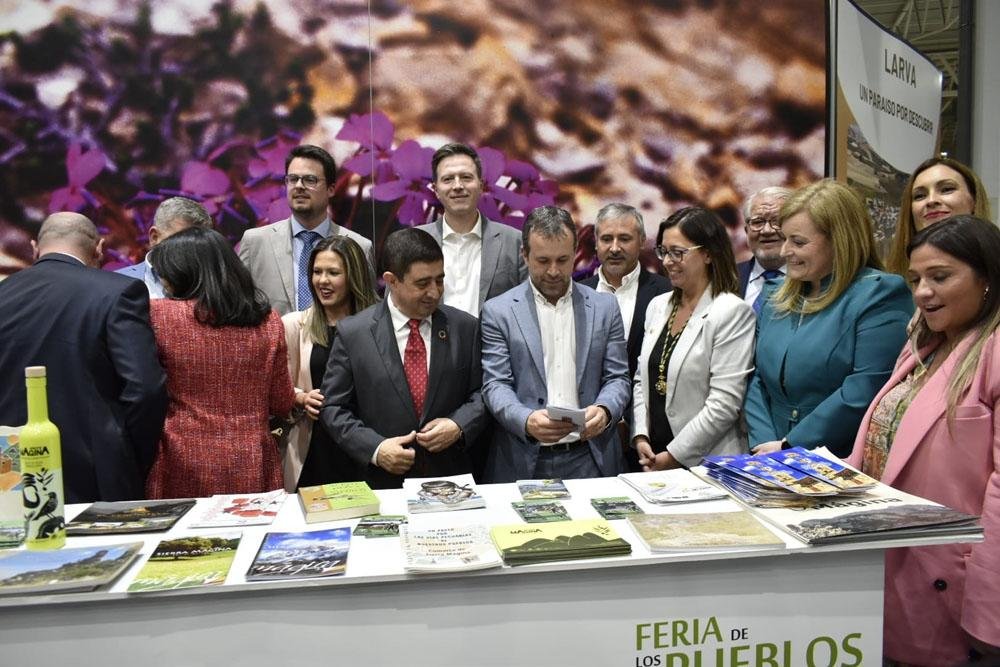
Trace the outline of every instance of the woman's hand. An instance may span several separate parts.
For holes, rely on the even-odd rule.
[[[637,452],[638,460],[644,471],[655,462],[655,456],[652,450],[649,440],[644,436],[636,436],[633,440],[633,445]]]
[[[323,402],[324,398],[319,389],[314,389],[308,392],[300,391],[295,394],[295,405],[304,410],[306,415],[314,421],[318,419],[320,409]]]
[[[755,455],[765,454],[782,450],[783,441],[769,441],[760,444],[750,450]]]

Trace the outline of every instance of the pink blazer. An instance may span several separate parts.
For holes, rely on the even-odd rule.
[[[889,550],[886,555],[884,651],[887,658],[924,665],[953,665],[965,660],[969,649],[962,630],[987,643],[1000,646],[1000,422],[1000,335],[996,331],[985,344],[969,390],[957,405],[950,430],[946,417],[948,382],[972,340],[963,341],[915,397],[899,424],[881,481],[899,489],[981,517],[986,540],[979,544],[962,544]],[[867,411],[848,462],[859,468],[873,409],[885,394],[915,368],[916,360],[908,346],[902,351],[889,382],[881,389]],[[923,357],[935,347],[931,344],[920,352]]]
[[[307,329],[303,327],[302,317],[305,311],[294,311],[282,316],[288,355],[289,374],[296,389],[307,392],[313,390],[310,369],[310,361],[313,344]],[[282,460],[283,477],[285,490],[290,493],[294,492],[308,451],[313,421],[303,414],[290,432],[286,442],[279,447]]]

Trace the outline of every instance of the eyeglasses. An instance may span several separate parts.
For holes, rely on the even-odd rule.
[[[300,181],[306,189],[312,189],[318,186],[321,180],[319,177],[312,175],[307,175],[287,174],[284,178],[284,183],[289,187],[295,187]]]
[[[754,217],[747,220],[747,227],[756,232],[762,231],[765,226],[769,226],[776,232],[780,232],[780,224],[777,217],[770,217],[766,218],[762,217]]]
[[[680,262],[684,260],[688,253],[694,250],[701,248],[703,246],[698,245],[690,247],[672,246],[668,248],[661,245],[655,246],[655,252],[658,258],[662,260],[667,257],[676,262]]]

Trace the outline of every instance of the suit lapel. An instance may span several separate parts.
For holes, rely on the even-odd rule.
[[[427,393],[424,403],[424,415],[421,415],[420,424],[424,423],[430,413],[430,410],[439,388],[443,387],[447,379],[445,375],[448,366],[450,338],[447,316],[442,310],[438,309],[433,312],[430,347],[431,351]]]
[[[672,400],[677,383],[677,373],[698,337],[707,317],[714,298],[711,293],[711,286],[708,286],[700,298],[677,342],[669,360],[667,372],[668,392],[666,399],[668,406]]]
[[[526,281],[522,286],[520,296],[515,299],[513,307],[514,320],[520,331],[522,339],[526,341],[528,351],[544,387],[546,378],[539,322],[530,281]]]
[[[572,291],[573,308],[575,324],[576,350],[576,378],[578,387],[582,384],[582,380],[590,350],[592,330],[595,320],[592,301],[589,294],[585,295],[577,286],[573,284]]]
[[[390,384],[397,394],[401,404],[408,407],[415,421],[420,417],[416,413],[403,367],[392,323],[392,319],[385,300],[383,300],[374,315],[371,330],[375,345],[384,366]]]
[[[293,270],[292,266],[294,257],[293,253],[291,233],[291,220],[287,219],[271,228],[275,236],[270,244],[273,258],[276,263],[277,269],[289,303],[293,310],[298,302],[296,297]]]
[[[482,216],[482,235],[481,268],[479,291],[479,299],[480,305],[485,301],[495,275],[501,249],[500,230],[484,216]]]

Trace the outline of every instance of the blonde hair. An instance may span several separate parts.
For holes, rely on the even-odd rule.
[[[921,173],[934,166],[943,165],[952,169],[961,175],[974,201],[973,215],[984,220],[991,220],[991,211],[987,193],[983,184],[976,173],[963,163],[948,157],[938,156],[924,161],[914,170],[907,182],[901,198],[899,215],[892,245],[886,259],[886,267],[888,271],[905,276],[909,266],[908,248],[917,231],[912,216],[912,194],[915,180]]]
[[[808,215],[814,227],[831,242],[833,257],[832,279],[829,285],[815,297],[805,298],[810,284],[788,276],[772,298],[774,312],[780,316],[792,313],[809,314],[821,311],[835,301],[854,280],[859,270],[865,267],[881,269],[882,265],[877,255],[871,220],[859,197],[848,186],[830,179],[824,179],[795,192],[787,199],[779,214],[779,223],[782,227],[788,219],[800,213]]]

